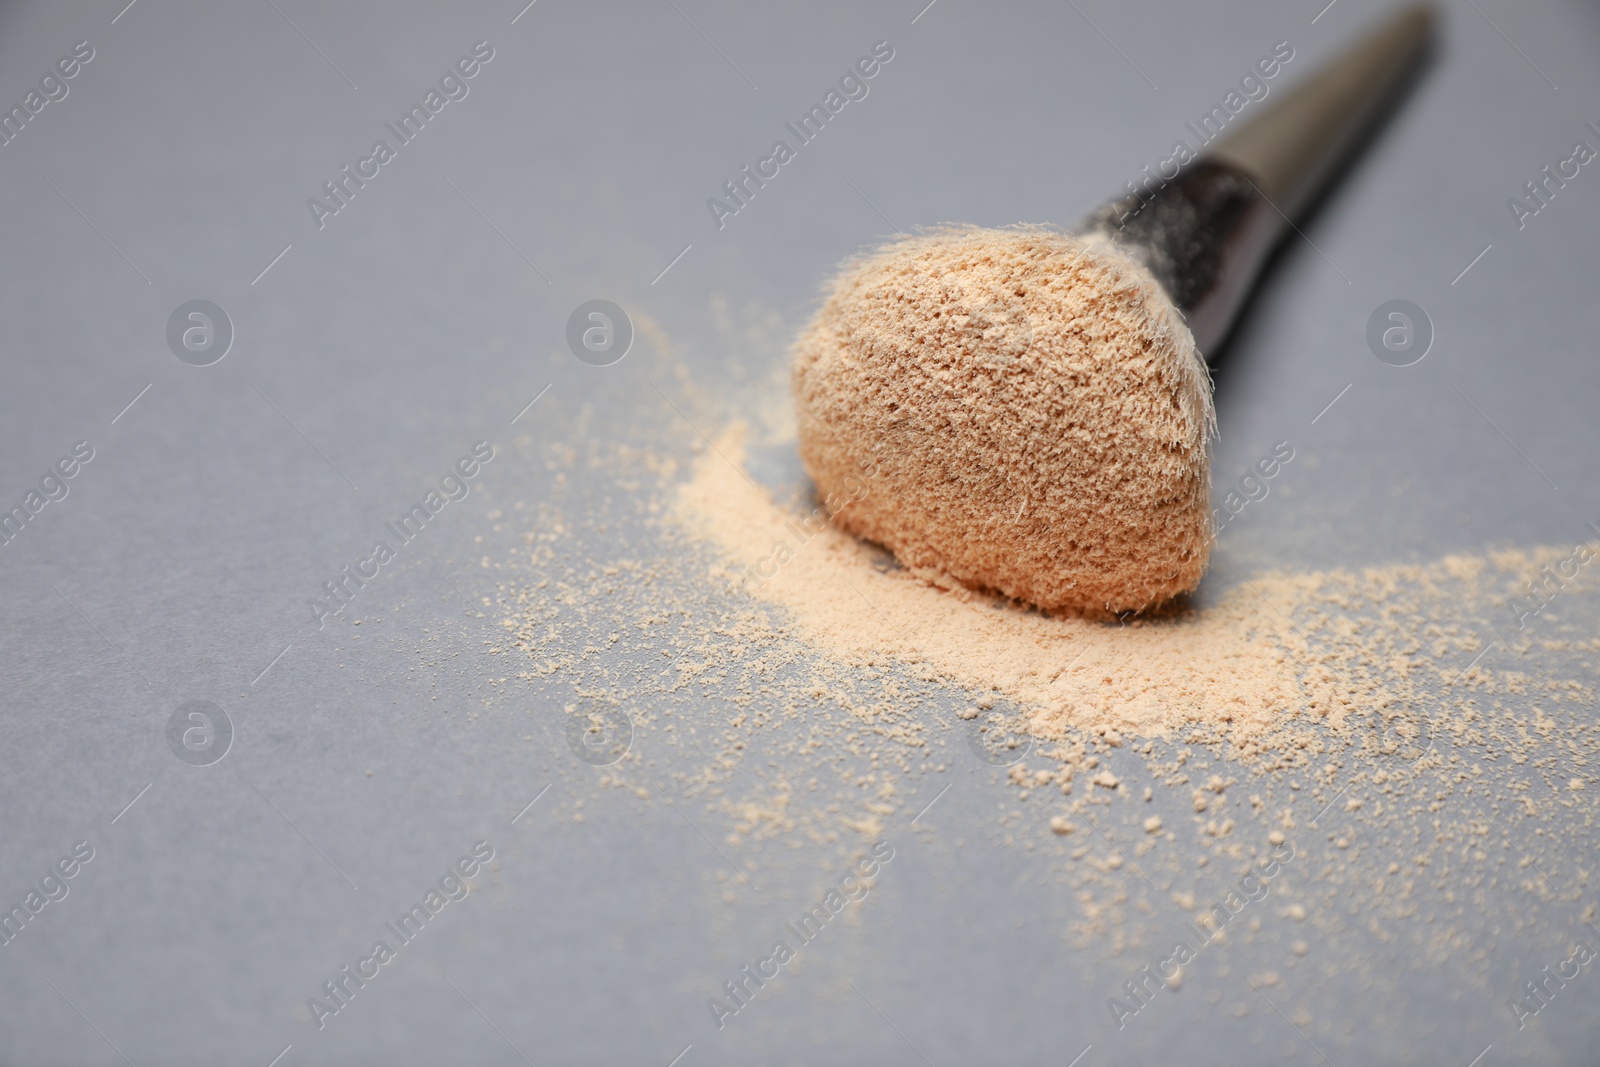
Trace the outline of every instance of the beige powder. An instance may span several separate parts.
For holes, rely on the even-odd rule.
[[[1031,733],[1060,738],[1070,729],[1124,732],[1144,736],[1161,736],[1190,721],[1223,727],[1239,738],[1264,733],[1308,702],[1314,713],[1341,716],[1352,694],[1337,675],[1306,670],[1311,664],[1290,621],[1250,590],[1240,590],[1206,613],[1184,612],[1127,624],[1043,615],[990,596],[930,584],[910,572],[886,566],[882,553],[829,523],[801,523],[743,475],[744,429],[736,424],[695,465],[693,477],[681,489],[679,516],[736,564],[732,572],[750,592],[786,608],[812,644],[857,664],[885,659],[927,664],[947,679],[979,693],[999,693],[1026,708]],[[872,500],[871,491],[836,515],[839,526]],[[1277,581],[1269,595],[1289,609],[1293,592]]]
[[[498,577],[492,607],[504,636],[485,643],[508,668],[482,690],[494,716],[539,718],[565,702],[624,710],[636,725],[633,750],[608,769],[557,760],[570,785],[541,803],[573,820],[619,807],[694,821],[727,855],[704,855],[706,923],[727,930],[747,899],[727,858],[752,875],[851,860],[862,842],[902,833],[955,870],[1014,849],[1033,859],[1016,877],[1046,884],[1026,922],[1065,958],[1122,979],[1169,947],[1175,907],[1197,923],[1269,844],[1297,849],[1266,904],[1226,930],[1233,965],[1259,984],[1283,976],[1275,1005],[1315,1038],[1326,1023],[1316,975],[1349,970],[1374,989],[1378,1025],[1406,1034],[1413,970],[1375,963],[1372,946],[1451,973],[1494,1005],[1505,976],[1483,965],[1508,936],[1562,939],[1574,920],[1598,922],[1584,859],[1600,823],[1594,683],[1598,572],[1587,566],[1522,630],[1511,603],[1574,551],[1571,545],[1509,549],[1364,568],[1253,575],[1197,612],[1169,614],[1138,627],[1039,617],[963,589],[931,588],[886,556],[747,482],[737,434],[712,429],[730,408],[755,419],[752,447],[788,451],[795,440],[780,379],[737,393],[722,380],[716,410],[679,399],[689,418],[662,405],[665,426],[636,423],[674,448],[616,446],[576,416],[572,432],[516,441],[552,471],[553,493],[491,513],[497,535],[516,541],[479,561]],[[976,723],[1020,709],[1042,740],[1000,768],[964,743]],[[1228,1011],[1279,1021],[1248,989]],[[1135,709],[1094,696],[1093,682],[1132,697]],[[1164,629],[1191,635],[1188,651],[1159,640]],[[1210,965],[1183,978],[1212,993]],[[694,398],[699,388],[681,373],[674,385]],[[612,797],[586,809],[596,783]],[[695,451],[687,473],[672,457]],[[1410,1058],[1428,1058],[1427,1034]],[[1126,723],[1153,722],[1150,737]],[[1149,641],[1137,657],[1120,647]]]
[[[794,349],[793,366],[800,453],[822,499],[833,507],[860,494],[861,479],[871,478],[871,491],[838,516],[842,527],[887,547],[914,572],[1000,593],[1044,608],[1102,616],[1151,608],[1196,587],[1205,569],[1210,539],[1206,438],[1213,422],[1209,377],[1187,328],[1155,280],[1116,250],[1041,229],[989,230],[964,227],[903,240],[849,266]]]
[[[784,611],[807,643],[845,665],[912,664],[980,699],[1006,698],[1022,709],[1024,730],[1038,738],[1202,736],[1231,743],[1236,754],[1295,760],[1317,726],[1348,732],[1353,721],[1372,732],[1364,743],[1401,750],[1451,722],[1434,706],[1447,697],[1453,707],[1484,684],[1499,692],[1526,691],[1520,676],[1468,665],[1488,641],[1510,642],[1503,632],[1514,614],[1504,606],[1542,565],[1570,554],[1570,549],[1503,550],[1487,558],[1455,554],[1429,564],[1394,565],[1355,572],[1266,573],[1247,579],[1202,611],[1186,609],[1123,624],[1036,612],[991,595],[930,582],[839,528],[871,494],[846,505],[831,522],[782,507],[744,474],[745,427],[735,422],[695,463],[691,477],[678,488],[675,519],[727,561],[719,573],[732,584]]]

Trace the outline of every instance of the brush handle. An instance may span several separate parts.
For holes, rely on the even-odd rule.
[[[1200,351],[1210,354],[1223,342],[1272,250],[1312,202],[1343,159],[1382,114],[1428,50],[1436,21],[1432,8],[1420,5],[1401,10],[1321,70],[1302,81],[1251,121],[1219,138],[1195,161],[1158,187],[1112,201],[1091,216],[1079,233],[1107,238],[1146,266],[1185,315]]]

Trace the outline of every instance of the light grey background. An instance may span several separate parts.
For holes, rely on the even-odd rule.
[[[549,450],[624,441],[688,455],[684,434],[652,385],[685,404],[667,357],[641,338],[623,363],[599,372],[564,351],[568,312],[601,296],[660,326],[702,390],[731,397],[772,370],[834,263],[882,234],[935,222],[1072,222],[1153,161],[1276,40],[1297,50],[1280,84],[1307,73],[1385,8],[1377,2],[979,4],[964,0],[854,4],[479,2],[426,5],[114,2],[13,5],[0,14],[0,103],[12,104],[80,39],[95,59],[0,155],[5,197],[0,499],[9,508],[77,439],[96,457],[0,557],[4,593],[0,899],[11,905],[78,839],[97,857],[0,957],[0,1063],[256,1063],[353,1063],[671,1063],[849,1063],[1065,1063],[1214,1062],[1319,1062],[1446,1062],[1596,1062],[1600,983],[1591,978],[1519,1033],[1502,1003],[1535,967],[1565,956],[1573,912],[1489,908],[1458,968],[1432,968],[1350,926],[1268,931],[1233,952],[1232,978],[1207,974],[1122,1035],[1108,1026],[1104,999],[1143,961],[1061,936],[1080,911],[1055,862],[994,840],[1002,772],[960,762],[932,832],[888,826],[897,854],[863,914],[719,1034],[704,1001],[839,876],[835,852],[798,840],[741,851],[762,889],[719,879],[726,818],[698,798],[679,811],[603,788],[563,744],[561,681],[518,687],[488,617],[463,604],[496,593],[483,557],[505,558],[540,500],[616,518],[605,537],[580,529],[559,551],[576,564],[649,551],[613,485],[555,482]],[[1282,438],[1299,452],[1272,495],[1227,531],[1209,589],[1264,565],[1349,566],[1578,538],[1600,512],[1596,274],[1600,176],[1589,166],[1519,233],[1504,202],[1600,120],[1600,15],[1592,4],[1482,0],[1448,7],[1437,64],[1274,269],[1218,374],[1217,478],[1227,480]],[[497,871],[320,1032],[296,1011],[478,838],[497,847]],[[474,489],[360,595],[362,626],[314,627],[304,602],[480,438],[498,448]],[[880,38],[896,56],[818,140],[719,232],[704,203]],[[319,232],[305,203],[480,38],[496,50],[470,89]],[[1361,967],[1305,968],[1280,993],[1319,1005],[1309,1041],[1260,1004],[1243,1019],[1204,1000],[1207,983],[1240,1000],[1241,976],[1294,935]],[[1424,362],[1396,370],[1365,350],[1366,316],[1392,297],[1418,302],[1438,331]],[[220,303],[237,331],[231,353],[211,368],[185,366],[164,345],[168,313],[195,297]],[[174,760],[163,731],[179,703],[219,703],[237,731],[228,757],[203,769]],[[660,751],[651,764],[664,782],[706,755]],[[682,709],[712,726],[728,707],[715,697]],[[1174,928],[1172,908],[1130,922]],[[1572,826],[1569,839],[1592,852],[1593,827]],[[1158,799],[1176,823],[1187,796]]]

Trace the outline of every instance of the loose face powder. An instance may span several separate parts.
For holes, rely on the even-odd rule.
[[[1208,373],[1179,314],[1149,274],[1113,248],[1036,228],[1001,230],[962,228],[902,240],[849,265],[794,348],[792,372],[801,456],[822,500],[834,502],[838,526],[889,548],[908,569],[936,583],[991,590],[1045,609],[1101,616],[1148,609],[1195,588],[1205,570],[1210,538],[1207,436],[1214,422]]]

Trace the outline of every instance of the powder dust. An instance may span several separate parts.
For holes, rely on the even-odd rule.
[[[1236,1016],[1267,1012],[1247,986],[1221,980],[1232,965],[1263,987],[1314,1040],[1349,1012],[1289,990],[1319,987],[1319,975],[1359,973],[1365,1025],[1409,1035],[1407,981],[1437,967],[1494,1005],[1522,980],[1497,946],[1510,937],[1555,945],[1576,922],[1597,922],[1587,858],[1600,823],[1600,731],[1594,717],[1600,570],[1586,565],[1523,630],[1510,602],[1575,553],[1570,545],[1498,549],[1360,569],[1257,573],[1204,595],[1201,606],[1121,624],[1043,615],[898,566],[891,555],[838,529],[814,500],[775,499],[754,477],[769,454],[794,448],[792,413],[780,374],[747,381],[732,404],[669,364],[659,381],[675,402],[637,419],[642,444],[609,441],[595,409],[515,442],[549,473],[548,489],[505,502],[481,561],[497,588],[484,602],[498,635],[485,643],[506,676],[489,683],[492,714],[529,716],[529,743],[565,755],[560,733],[538,737],[545,720],[619,709],[633,722],[633,748],[603,769],[556,758],[574,793],[543,802],[591,825],[608,808],[595,783],[631,810],[692,821],[726,856],[706,851],[703,876],[720,887],[709,922],[742,906],[741,872],[840,865],[879,836],[915,837],[951,882],[981,893],[975,858],[1038,885],[1030,920],[1095,982],[1150,961],[1179,917],[1201,917],[1268,848],[1287,842],[1298,856],[1228,937],[1229,949],[1182,986]],[[985,728],[1018,741],[1013,749],[976,743]],[[731,406],[755,423],[749,432],[718,418]],[[1426,1034],[1418,1030],[1411,1059],[1427,1059]]]
[[[1571,554],[1558,547],[1449,556],[1431,564],[1392,565],[1355,572],[1266,573],[1243,581],[1202,611],[1190,607],[1116,623],[1047,615],[897,566],[882,550],[843,531],[849,513],[877,488],[869,477],[840,512],[783,508],[744,471],[747,427],[735,421],[696,461],[677,491],[674,517],[724,561],[713,571],[730,589],[781,608],[807,642],[839,664],[868,665],[892,662],[923,667],[989,708],[1002,696],[1019,707],[1025,732],[1044,741],[1079,735],[1168,738],[1196,731],[1241,753],[1285,755],[1312,747],[1315,728],[1349,735],[1355,726],[1387,737],[1390,746],[1453,727],[1442,687],[1484,685],[1516,693],[1530,684],[1515,671],[1495,673],[1474,654],[1516,614],[1504,606],[1541,567]],[[1525,647],[1517,632],[1498,638]]]
[[[1237,590],[1204,615],[1188,610],[1154,621],[1106,623],[1081,618],[1048,616],[956,586],[932,584],[911,571],[895,568],[882,552],[838,528],[879,489],[875,479],[862,480],[863,496],[848,505],[830,522],[817,513],[797,517],[780,508],[743,473],[745,428],[735,424],[700,458],[680,493],[678,516],[727,556],[730,572],[748,592],[785,608],[811,644],[849,662],[870,663],[883,659],[928,665],[950,681],[979,695],[994,693],[1010,698],[1027,711],[1029,730],[1039,737],[1060,738],[1070,729],[1162,736],[1190,721],[1228,726],[1240,736],[1252,736],[1277,727],[1307,694],[1317,710],[1339,714],[1356,695],[1340,686],[1335,677],[1299,670],[1285,646],[1303,647],[1303,641],[1260,591]],[[1276,581],[1271,594],[1288,607],[1291,591]]]
[[[1259,573],[1195,607],[1115,622],[1043,614],[900,565],[886,552],[839,529],[817,504],[781,505],[745,471],[747,428],[736,422],[707,440],[685,420],[650,431],[695,453],[687,469],[659,447],[599,446],[585,425],[570,428],[587,449],[552,443],[545,464],[560,490],[606,485],[605,504],[546,501],[518,519],[528,547],[507,563],[497,602],[515,679],[627,709],[639,729],[675,730],[671,700],[695,696],[730,708],[716,734],[718,751],[690,787],[707,796],[723,796],[754,730],[795,730],[796,751],[841,749],[874,765],[873,800],[863,803],[860,777],[841,771],[831,810],[838,826],[871,826],[902,807],[907,782],[948,768],[970,720],[1023,736],[1032,754],[1022,793],[1043,782],[1081,803],[1101,793],[1072,793],[1073,777],[1124,746],[1143,752],[1154,780],[1183,784],[1199,756],[1170,757],[1197,743],[1260,774],[1307,767],[1315,760],[1420,759],[1446,741],[1515,753],[1535,739],[1565,746],[1564,761],[1587,764],[1592,737],[1556,735],[1530,705],[1593,702],[1592,663],[1577,658],[1600,648],[1584,621],[1595,614],[1594,574],[1582,571],[1530,639],[1516,630],[1508,602],[1571,548],[1512,549],[1352,571]],[[751,814],[738,822],[740,838],[799,824],[793,781],[763,797],[718,801]],[[765,447],[794,442],[780,375],[753,383],[740,406],[758,418]],[[633,528],[635,547],[605,560],[560,550],[613,539],[620,528]],[[862,478],[840,516],[871,497],[875,482]],[[679,369],[677,388],[701,390]]]
[[[1130,921],[1125,861],[1173,886],[1191,882],[1212,857],[1248,862],[1266,839],[1325,840],[1317,887],[1302,883],[1282,915],[1340,930],[1328,899],[1354,893],[1380,941],[1402,929],[1415,950],[1434,963],[1456,958],[1486,903],[1515,886],[1561,911],[1583,906],[1582,884],[1555,890],[1509,872],[1539,861],[1568,865],[1557,825],[1596,826],[1595,723],[1575,711],[1595,704],[1593,683],[1552,665],[1594,652],[1594,576],[1584,572],[1562,589],[1537,641],[1508,606],[1545,567],[1575,556],[1571,547],[1512,549],[1355,570],[1256,574],[1208,605],[1120,625],[1044,615],[900,568],[886,553],[837,528],[824,509],[781,506],[744,472],[746,429],[736,422],[702,451],[676,489],[670,515],[715,558],[706,573],[734,598],[778,609],[782,642],[801,641],[830,668],[833,691],[898,667],[966,696],[956,719],[998,720],[997,708],[1014,707],[1013,726],[1029,737],[1017,758],[996,759],[1023,810],[1044,808],[1038,827],[1061,840],[1065,875],[1081,891],[1076,945],[1122,945]],[[1161,788],[1189,795],[1193,826],[1182,831],[1138,810]],[[907,700],[852,705],[914,746],[933,739],[905,726]],[[1082,836],[1097,809],[1125,804],[1132,842]],[[1491,810],[1497,818],[1530,820],[1537,838],[1491,850]],[[1179,859],[1165,845],[1192,836],[1201,847],[1198,859]],[[1173,889],[1171,901],[1193,910],[1195,893]],[[1492,770],[1500,760],[1515,768],[1509,780]],[[1436,927],[1410,925],[1423,912]]]

